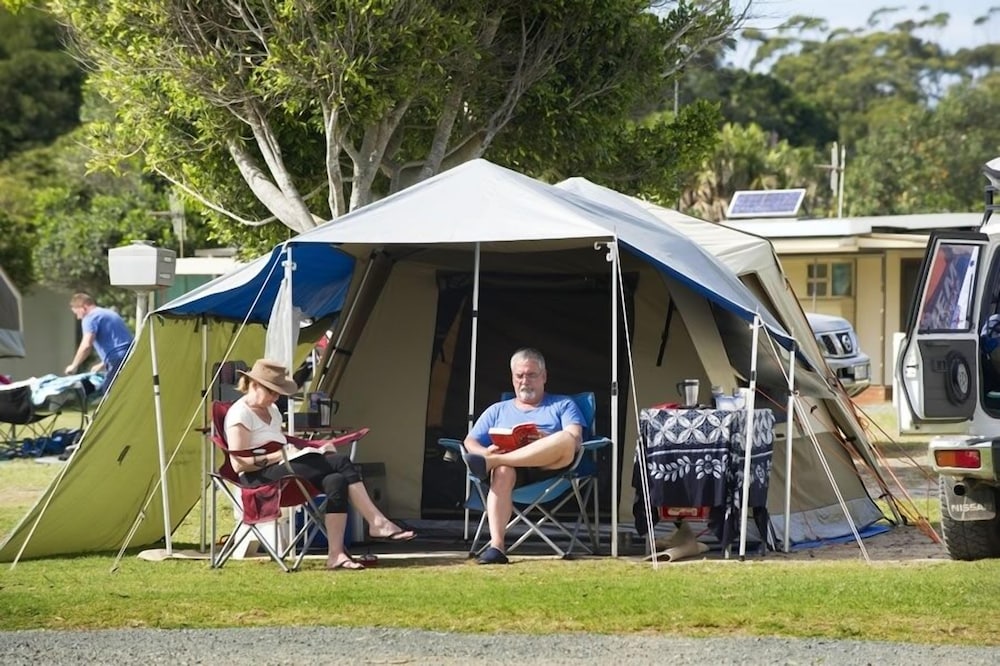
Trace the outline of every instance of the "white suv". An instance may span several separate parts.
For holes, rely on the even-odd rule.
[[[829,367],[836,375],[848,394],[853,397],[859,394],[870,385],[870,357],[860,350],[855,332],[851,324],[845,318],[810,312],[805,312],[807,319]]]

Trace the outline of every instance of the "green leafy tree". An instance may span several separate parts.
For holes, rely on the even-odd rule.
[[[15,16],[0,7],[0,161],[21,150],[48,144],[57,137],[78,126],[84,74],[80,66],[63,47],[64,32],[50,16],[29,8]]]
[[[790,145],[824,148],[837,139],[838,129],[833,116],[819,104],[808,99],[774,76],[725,67],[708,67],[694,71],[690,68],[686,71],[679,89],[679,104],[686,105],[696,100],[718,101],[721,116],[725,122],[746,126],[757,125],[778,140],[786,140]]]
[[[648,130],[622,131],[640,100],[704,48],[729,38],[745,17],[725,0],[658,2],[660,12],[651,12],[645,0],[343,0],[335,1],[223,0],[209,3],[192,0],[63,0],[45,5],[71,27],[80,50],[95,67],[94,84],[116,109],[116,121],[96,126],[109,162],[140,151],[147,166],[177,185],[219,219],[235,220],[247,227],[233,233],[234,238],[298,233],[472,157],[484,156],[538,174],[560,164],[589,164],[608,173],[619,167],[645,188],[649,171],[620,157],[650,139]],[[275,220],[288,229],[261,233],[259,226]],[[635,141],[624,146],[613,142],[622,137]],[[675,136],[678,150],[690,146]]]
[[[758,125],[743,126],[728,124],[722,128],[719,144],[713,155],[687,185],[681,203],[681,209],[700,218],[713,221],[723,220],[731,197],[736,190],[760,189],[806,188],[805,214],[828,215],[829,195],[818,185],[820,172],[817,166],[821,157],[810,147],[797,148],[784,141],[776,142]]]
[[[78,126],[83,73],[77,62],[63,49],[61,40],[64,33],[51,17],[30,8],[15,16],[0,7],[0,162],[23,151],[49,144],[58,136]],[[34,221],[30,186],[20,174],[13,172],[0,176],[0,264],[21,289],[28,289],[35,281],[33,250],[39,241]]]
[[[103,303],[123,306],[134,302],[134,297],[109,285],[107,255],[109,249],[137,240],[149,240],[177,251],[179,244],[169,216],[169,184],[158,178],[143,175],[139,163],[121,163],[117,172],[88,170],[87,164],[92,154],[82,143],[82,128],[59,139],[50,146],[23,152],[0,164],[0,183],[7,185],[0,190],[6,198],[5,215],[17,222],[22,236],[11,238],[0,236],[0,252],[8,244],[30,241],[27,253],[21,252],[20,257],[29,257],[31,265],[20,272],[22,284],[38,282],[52,288],[69,291],[89,291]],[[202,229],[194,222],[190,227],[189,246],[196,247],[207,242]]]
[[[23,290],[31,286],[35,281],[34,274],[33,249],[37,243],[37,231],[33,221],[31,205],[31,192],[19,178],[0,174],[0,264],[16,285]]]
[[[915,106],[885,104],[872,118],[871,133],[857,145],[856,156],[847,169],[847,211],[855,215],[894,214],[925,212],[977,211],[982,209],[984,178],[980,170],[984,163],[1000,155],[1000,129],[993,120],[1000,111],[1000,72],[954,86],[934,109]]]

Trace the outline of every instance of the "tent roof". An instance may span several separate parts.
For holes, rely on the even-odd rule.
[[[25,357],[25,351],[22,330],[21,296],[19,291],[0,266],[0,357]]]
[[[305,315],[317,317],[333,313],[342,306],[350,276],[345,257],[363,258],[379,247],[471,247],[478,243],[487,252],[528,252],[585,247],[618,239],[630,252],[650,260],[659,269],[716,304],[749,322],[757,312],[774,335],[788,345],[790,337],[779,323],[726,266],[686,236],[642,214],[634,214],[547,184],[483,160],[473,160],[287,241],[296,267],[293,284],[305,279],[313,287],[325,285],[324,294],[293,288],[295,303]],[[158,312],[182,315],[208,313],[233,319],[241,318],[253,302],[271,303],[281,278],[281,246],[268,256],[159,308]],[[256,308],[251,318],[256,321],[266,321],[269,309]],[[310,304],[298,301],[306,291],[311,292]],[[344,254],[338,259],[335,246]]]
[[[738,275],[749,272],[758,272],[774,265],[774,253],[770,241],[762,237],[690,216],[675,210],[612,190],[581,177],[574,177],[558,183],[556,187],[628,212],[634,215],[643,216],[676,229],[721,260]]]

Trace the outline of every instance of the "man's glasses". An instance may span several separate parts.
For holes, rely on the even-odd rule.
[[[521,373],[513,374],[514,379],[519,380],[523,380],[534,381],[540,378],[540,373],[534,372],[527,373]]]

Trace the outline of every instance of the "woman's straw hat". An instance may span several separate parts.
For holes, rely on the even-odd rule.
[[[298,386],[290,377],[286,368],[279,362],[267,359],[258,359],[249,371],[238,371],[248,378],[282,395],[290,396],[298,391]]]

